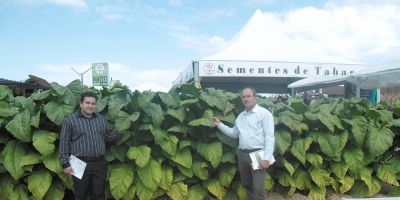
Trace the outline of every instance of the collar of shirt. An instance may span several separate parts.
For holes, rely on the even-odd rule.
[[[243,114],[244,113],[245,114],[249,114],[254,112],[255,113],[259,112],[261,108],[257,103],[251,111],[244,110]]]

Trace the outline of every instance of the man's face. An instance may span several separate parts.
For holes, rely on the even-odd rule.
[[[245,109],[249,111],[253,109],[257,102],[257,97],[253,94],[252,90],[248,89],[244,89],[242,92],[242,101],[243,105],[247,108]]]
[[[81,112],[86,116],[92,116],[96,109],[96,99],[93,97],[85,97],[83,101],[83,102],[80,103]]]

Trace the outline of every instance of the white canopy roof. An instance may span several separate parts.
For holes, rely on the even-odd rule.
[[[363,89],[374,89],[384,87],[388,87],[398,85],[400,85],[400,60],[392,62],[374,65],[358,70],[351,74],[346,76],[336,77],[331,77],[325,76],[321,77],[309,77],[295,82],[288,85],[289,88],[310,89],[314,89],[332,86],[335,85],[339,85],[345,82],[349,82],[354,84],[358,86]]]

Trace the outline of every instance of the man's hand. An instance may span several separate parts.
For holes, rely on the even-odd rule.
[[[269,161],[265,160],[262,160],[259,165],[259,166],[261,169],[265,169],[269,168],[270,164]]]
[[[214,125],[214,126],[218,126],[220,123],[220,119],[216,117],[212,117],[212,121]]]
[[[64,173],[71,175],[73,174],[73,170],[71,166],[68,167],[63,169]]]

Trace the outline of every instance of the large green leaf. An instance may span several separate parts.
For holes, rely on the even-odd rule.
[[[359,178],[360,170],[365,164],[364,161],[364,154],[362,150],[357,148],[353,148],[355,149],[350,149],[344,150],[343,157],[350,171],[354,174],[356,178]]]
[[[113,145],[115,146],[111,146],[110,150],[111,152],[119,161],[124,162],[126,158],[126,153],[124,153],[128,151],[128,147],[125,145]]]
[[[151,200],[153,196],[153,194],[155,190],[150,189],[144,185],[143,181],[139,180],[141,179],[136,178],[135,181],[136,191],[138,196],[140,200]]]
[[[214,127],[213,123],[212,122],[213,113],[212,110],[206,110],[203,114],[202,118],[200,118],[193,120],[188,123],[188,125],[193,126],[198,126],[202,125],[205,126]]]
[[[4,159],[3,163],[4,167],[10,174],[15,180],[18,180],[23,174],[25,170],[25,167],[21,167],[20,162],[22,158],[26,155],[26,151],[24,150],[23,145],[19,142],[15,140],[12,140],[7,143],[2,152],[1,155]]]
[[[50,101],[44,106],[44,110],[48,118],[54,123],[59,126],[61,125],[64,118],[69,115],[74,111],[75,106],[64,104],[59,103],[54,101]]]
[[[236,194],[239,199],[240,200],[246,200],[247,198],[246,194],[246,190],[243,186],[243,185],[238,181],[234,183],[233,186],[234,189]]]
[[[145,145],[142,145],[140,146],[135,147],[137,146],[130,147],[127,153],[127,157],[130,159],[131,159],[135,160],[136,165],[137,165],[140,167],[144,167],[149,161],[150,160],[151,148]]]
[[[224,162],[222,163],[226,162],[234,164],[236,163],[236,155],[232,152],[224,152],[222,156],[221,162]]]
[[[1,174],[0,177],[1,182],[0,187],[0,195],[5,199],[11,199],[12,194],[13,196],[15,180],[13,180],[13,178],[7,174]],[[0,87],[1,89],[1,85]]]
[[[10,103],[6,101],[2,100],[0,100],[0,117],[8,117],[13,116],[19,112],[19,109],[17,107],[10,105]]]
[[[149,91],[143,91],[143,92],[139,94],[138,99],[139,106],[143,108],[147,103],[151,102],[156,95],[158,93],[156,93]]]
[[[191,151],[187,148],[183,148],[185,149],[177,150],[176,155],[171,157],[171,160],[181,165],[186,168],[191,168],[192,166],[192,158]]]
[[[36,127],[34,128],[39,128],[40,120],[41,113],[41,109],[40,108],[37,112],[36,110],[36,114],[32,115],[31,118],[31,126]]]
[[[318,168],[322,166],[323,162],[323,160],[322,156],[316,153],[306,153],[306,159],[314,168]]]
[[[172,132],[181,133],[185,134],[189,132],[190,130],[188,126],[181,124],[177,124],[179,125],[175,125],[171,127],[166,131],[168,132]]]
[[[324,133],[320,133],[318,136],[318,143],[323,153],[324,153],[330,157],[337,157],[342,151],[342,150],[346,144],[348,139],[348,132],[346,131],[340,134]]]
[[[312,179],[309,173],[301,169],[297,169],[294,174],[294,179],[293,179],[295,184],[297,188],[301,190],[310,189],[312,185]]]
[[[187,199],[188,195],[188,188],[186,184],[182,182],[177,182],[172,185],[170,189],[167,193],[169,197],[170,197],[174,200],[178,200]]]
[[[72,82],[67,86],[65,87],[54,82],[50,84],[52,88],[58,95],[58,96],[62,97],[63,102],[66,104],[74,106],[78,103],[79,99],[79,96],[76,94],[79,94],[81,89],[80,82],[79,80],[76,80]]]
[[[179,140],[176,136],[172,135],[168,135],[164,130],[157,129],[153,129],[152,131],[154,138],[155,143],[160,146],[163,150],[164,151],[170,155],[173,156],[176,154],[177,145]]]
[[[114,198],[119,199],[123,197],[126,192],[128,192],[128,190],[133,182],[134,176],[133,172],[133,168],[130,165],[126,164],[122,164],[112,169],[111,170],[109,180],[111,193]]]
[[[218,175],[219,182],[220,182],[222,186],[230,188],[229,187],[236,173],[236,169],[233,165],[230,166],[226,168],[220,168],[220,171]]]
[[[223,200],[225,196],[226,192],[226,189],[222,186],[218,180],[214,178],[211,178],[203,182],[203,186],[208,189],[208,191],[216,197],[217,197],[218,200]]]
[[[136,190],[135,184],[132,184],[129,188],[127,192],[124,195],[122,199],[125,200],[131,200],[135,198]]]
[[[6,99],[6,97],[12,98],[13,96],[11,89],[5,85],[0,85],[0,100],[5,99]]]
[[[144,110],[147,115],[151,117],[153,124],[155,127],[159,127],[164,119],[164,115],[162,109],[160,105],[153,103],[147,103],[142,109]]]
[[[236,149],[238,146],[238,142],[239,144],[238,138],[233,138],[228,136],[224,134],[218,130],[218,131],[215,132],[217,137],[219,140],[220,141],[225,144],[231,147]]]
[[[64,192],[65,188],[63,184],[61,182],[57,181],[53,181],[49,189],[45,195],[44,199],[47,200],[62,200],[64,197]]]
[[[348,168],[347,164],[343,162],[330,162],[331,168],[331,169],[336,176],[340,179],[344,179],[346,176],[346,175]]]
[[[226,99],[226,97],[222,90],[217,90],[213,88],[207,88],[206,91],[201,93],[199,98],[206,102],[209,106],[213,107],[213,106],[217,107],[220,111],[224,111],[225,109],[225,103],[226,102],[222,101]]]
[[[296,114],[288,111],[284,111],[284,112],[279,113],[278,117],[279,123],[282,123],[286,126],[292,131],[296,133],[300,134],[304,131],[308,131],[308,125],[302,122],[303,120],[303,116],[300,114]]]
[[[278,182],[283,186],[289,187],[296,186],[295,182],[293,178],[288,172],[284,171],[279,171],[274,174],[278,177]]]
[[[36,101],[42,100],[47,98],[50,94],[50,90],[46,90],[44,91],[37,91],[31,95],[31,98]]]
[[[221,160],[222,156],[222,144],[219,142],[215,142],[210,144],[202,143],[198,143],[197,148],[197,152],[207,160],[211,162],[211,165],[215,168],[217,168]]]
[[[355,142],[359,147],[363,146],[367,132],[368,132],[368,123],[366,118],[362,116],[355,116],[350,122],[350,123],[352,126],[351,130],[352,132],[352,136],[354,137],[355,141]]]
[[[28,165],[32,165],[37,164],[42,162],[41,159],[41,158],[40,154],[35,153],[31,153],[21,157],[20,164],[20,166],[21,168]]]
[[[143,167],[139,167],[137,170],[137,172],[142,183],[148,188],[153,191],[155,191],[157,188],[161,180],[163,174],[161,169],[161,165],[156,161],[152,159],[147,163],[147,165]]]
[[[10,198],[10,200],[29,200],[32,198],[29,198],[29,193],[26,187],[26,185],[20,184],[16,185],[16,186],[12,195]]]
[[[283,159],[283,165],[292,177],[293,173],[294,175],[295,169],[292,164],[285,159]]]
[[[193,176],[193,172],[191,168],[186,168],[180,165],[177,165],[179,171],[184,175],[189,178],[192,178]]]
[[[60,164],[60,160],[58,152],[55,152],[48,156],[43,156],[42,159],[43,163],[47,169],[48,169],[56,173],[62,173],[63,171]]]
[[[33,139],[32,137],[33,143],[33,145],[37,151],[41,153],[44,157],[45,156],[52,154],[55,150],[55,148],[54,141],[58,138],[58,134],[56,133],[45,130],[38,130],[33,133]]]
[[[30,114],[28,110],[26,110],[21,113],[16,114],[12,120],[6,125],[6,129],[15,137],[20,140],[26,142],[30,142],[31,140],[31,123],[30,118],[31,118]]]
[[[29,191],[31,192],[34,198],[38,199],[42,199],[46,193],[49,189],[52,181],[52,177],[49,171],[41,170],[39,171],[34,172],[28,177],[28,181],[27,182]]]
[[[352,187],[354,183],[354,178],[347,176],[346,175],[343,179],[339,179],[339,181],[342,185],[340,187],[340,192],[343,193],[348,192]]]
[[[296,139],[293,143],[292,147],[291,147],[290,151],[294,157],[295,156],[303,165],[305,165],[306,159],[306,152],[309,148],[312,142],[312,138],[311,137],[307,137],[303,139],[303,138]]]
[[[396,178],[396,174],[391,171],[393,170],[390,170],[390,167],[385,167],[387,166],[383,165],[379,167],[378,168],[376,175],[378,178],[387,183],[389,183],[396,186],[400,186],[399,183]]]
[[[127,113],[123,111],[120,111],[115,121],[115,126],[118,131],[122,131],[126,130],[130,128],[132,123],[136,121],[139,118],[140,114],[139,112],[134,112],[134,113],[130,115]]]
[[[173,169],[171,167],[167,166],[163,166],[162,169],[163,175],[161,180],[159,184],[159,187],[167,191],[171,188],[173,180]]]
[[[374,126],[370,126],[368,131],[366,143],[367,148],[370,154],[375,155],[373,156],[378,156],[382,154],[386,151],[392,146],[393,142],[394,135],[392,131],[390,129],[386,128],[378,129]]]
[[[195,176],[202,180],[207,180],[209,177],[208,168],[207,170],[208,166],[207,162],[195,161],[194,160],[192,167],[193,172]]]
[[[180,99],[175,96],[170,95],[172,94],[161,92],[157,92],[158,95],[164,104],[165,104],[169,107],[175,108],[179,108],[180,104]]]
[[[308,195],[308,199],[313,200],[320,200],[325,199],[326,193],[326,188],[324,187],[320,188],[322,187],[316,187],[314,186],[310,188],[310,191]]]
[[[275,140],[276,150],[280,155],[284,155],[284,154],[288,149],[291,144],[291,139],[292,141],[291,135],[289,131],[282,130],[278,131],[278,129],[275,133]]]
[[[323,188],[329,184],[332,178],[330,177],[330,173],[326,170],[319,168],[315,168],[310,171],[310,173],[311,177],[314,182],[315,183],[321,188]]]
[[[185,106],[182,106],[177,109],[169,109],[167,110],[167,114],[168,114],[179,120],[182,123],[186,116],[186,110]]]
[[[207,190],[202,187],[201,185],[197,184],[193,186],[189,189],[188,196],[187,200],[203,200],[207,195]]]

